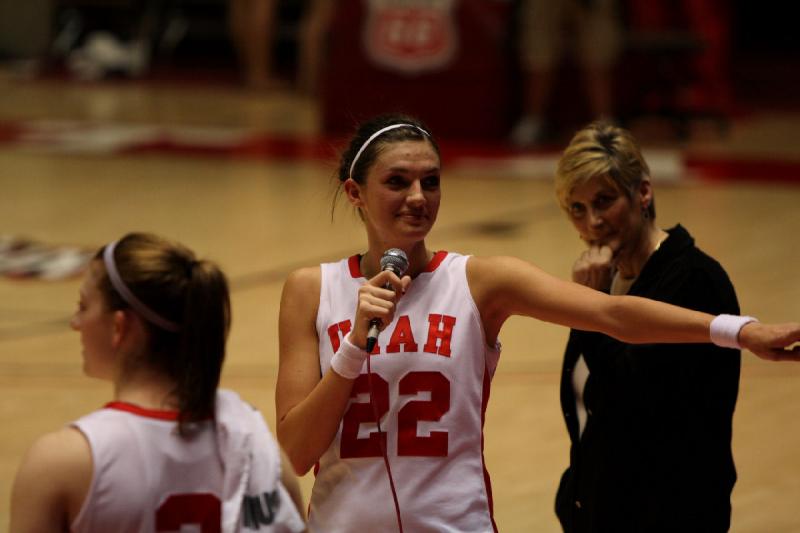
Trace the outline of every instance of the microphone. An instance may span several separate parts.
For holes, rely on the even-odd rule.
[[[408,269],[409,263],[406,253],[402,249],[392,248],[385,251],[380,260],[381,271],[389,270],[396,274],[398,277],[402,277]],[[371,353],[377,341],[379,333],[380,319],[375,318],[370,321],[370,327],[368,331],[366,346],[367,354]],[[394,289],[390,283],[386,283],[383,288],[390,289]]]

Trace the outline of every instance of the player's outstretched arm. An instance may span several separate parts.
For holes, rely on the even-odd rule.
[[[490,340],[495,338],[503,322],[511,315],[523,315],[581,330],[601,332],[628,343],[711,343],[710,327],[715,316],[648,299],[634,296],[612,296],[550,275],[531,264],[513,257],[470,258],[467,271],[471,291],[481,313],[487,335]],[[799,348],[790,349],[800,338],[797,324],[770,325],[752,322],[744,326],[738,339],[733,331],[733,340],[762,358],[796,360]]]

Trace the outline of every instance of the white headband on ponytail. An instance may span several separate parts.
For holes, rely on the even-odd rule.
[[[112,285],[122,298],[126,302],[130,305],[132,309],[149,322],[165,330],[172,332],[176,332],[180,330],[179,325],[162,317],[138,299],[129,289],[122,279],[116,266],[114,256],[114,250],[119,241],[114,241],[106,246],[103,255],[104,264]]]

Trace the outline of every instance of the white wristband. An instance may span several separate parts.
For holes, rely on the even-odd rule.
[[[362,368],[367,355],[366,350],[358,347],[351,343],[348,335],[342,341],[338,350],[333,356],[331,360],[331,367],[336,373],[345,378],[350,379],[356,379],[361,373]]]
[[[759,322],[756,318],[749,316],[740,316],[734,315],[722,314],[715,317],[710,324],[710,336],[711,340],[715,345],[728,348],[741,349],[738,339],[740,330],[747,324],[751,322]]]

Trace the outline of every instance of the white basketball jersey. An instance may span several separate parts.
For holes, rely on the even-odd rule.
[[[483,461],[483,423],[491,379],[499,357],[499,348],[487,348],[480,317],[466,279],[467,256],[438,251],[424,273],[419,274],[397,305],[394,320],[382,332],[371,358],[373,392],[397,493],[404,530],[416,533],[433,532],[495,532],[489,477]],[[310,506],[310,530],[322,532],[395,530],[395,511],[369,395],[370,386],[365,362],[335,439],[319,461]],[[317,320],[321,373],[329,372],[331,359],[343,337],[350,331],[357,302],[357,289],[366,281],[360,272],[358,255],[335,263],[323,264],[319,309]]]
[[[72,525],[71,533],[139,533],[172,532],[220,533],[222,529],[224,462],[229,459],[220,455],[214,420],[199,422],[190,437],[181,437],[177,431],[177,412],[150,410],[122,402],[110,402],[105,408],[86,415],[72,424],[84,434],[90,445],[94,469],[92,481],[81,510]],[[239,523],[233,530],[238,531],[247,523],[259,531],[302,531],[302,522],[298,516],[292,520],[301,522],[300,527],[285,529],[279,526],[280,518],[287,512],[297,515],[292,502],[279,482],[280,470],[280,455],[276,444],[273,448],[260,450],[258,460],[270,463],[272,474],[269,479],[259,480],[263,489],[257,494],[245,494],[241,496]],[[220,390],[217,394],[226,394],[227,401],[241,401],[235,393]],[[267,428],[262,426],[267,438],[273,440]]]

